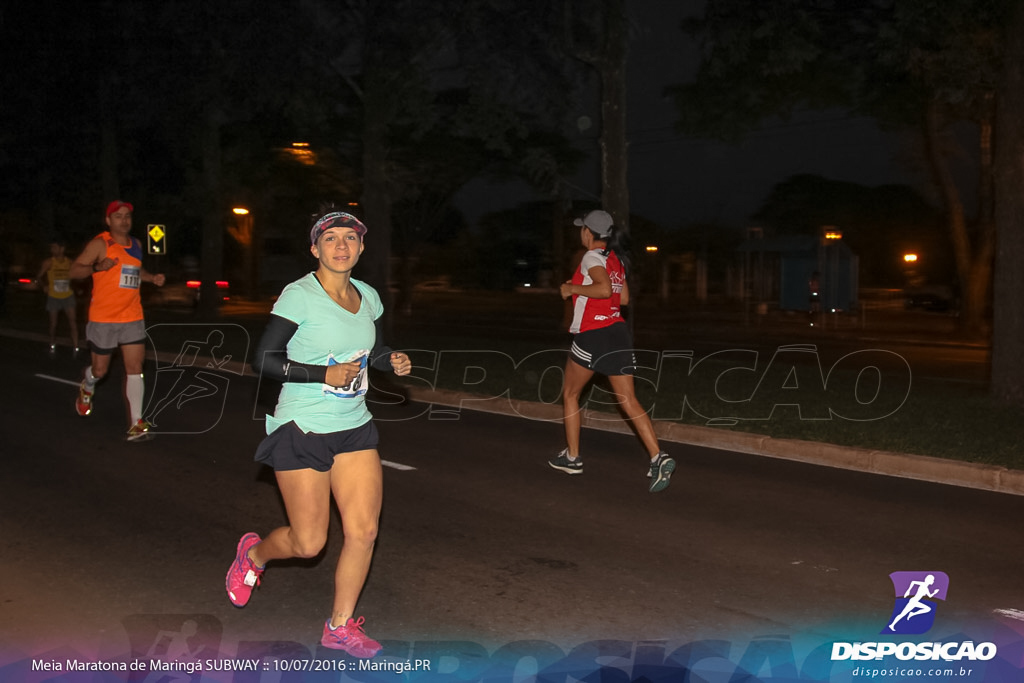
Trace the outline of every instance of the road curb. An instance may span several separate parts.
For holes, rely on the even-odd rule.
[[[655,420],[654,425],[660,440],[669,442],[744,453],[868,473],[904,478],[1015,495],[1024,495],[1024,471],[1008,469],[1004,467],[907,454],[790,439],[782,439],[712,427],[689,425]],[[486,398],[453,391],[413,387],[408,389],[409,399],[417,402],[542,421],[562,422],[561,405],[512,400],[504,397]],[[629,425],[616,415],[585,409],[582,422],[584,428],[620,433],[632,433]]]

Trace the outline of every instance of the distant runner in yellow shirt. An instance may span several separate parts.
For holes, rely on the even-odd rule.
[[[56,354],[56,330],[59,312],[63,310],[69,322],[70,334],[75,355],[79,350],[79,338],[76,314],[76,298],[71,287],[70,270],[73,262],[65,253],[66,245],[63,240],[57,239],[50,243],[50,257],[43,262],[35,279],[37,285],[44,286],[47,293],[46,310],[49,315],[49,324],[50,354]],[[43,276],[47,277],[44,284]]]

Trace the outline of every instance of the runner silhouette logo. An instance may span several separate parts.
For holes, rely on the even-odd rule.
[[[949,578],[944,572],[934,571],[903,571],[890,574],[895,594],[895,605],[887,627],[880,633],[885,634],[923,634],[931,629],[935,619],[937,600],[946,600],[949,583]]]

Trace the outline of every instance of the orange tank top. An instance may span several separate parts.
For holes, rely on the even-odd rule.
[[[93,274],[93,288],[89,311],[89,320],[93,322],[116,323],[133,322],[144,319],[139,289],[141,283],[142,261],[142,251],[140,242],[134,238],[130,238],[131,242],[129,246],[124,246],[116,242],[108,230],[96,237],[105,241],[107,258],[116,259],[116,265],[105,271],[100,271]]]

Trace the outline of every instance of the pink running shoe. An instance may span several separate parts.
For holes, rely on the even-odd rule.
[[[256,533],[247,533],[241,537],[237,545],[236,556],[226,575],[226,589],[230,600],[236,607],[244,607],[250,599],[252,589],[259,584],[264,567],[258,567],[248,556],[248,550],[260,542],[261,538]]]
[[[354,657],[367,659],[376,656],[382,649],[381,644],[366,635],[362,628],[365,619],[359,616],[358,620],[348,619],[345,625],[331,629],[331,619],[327,620],[324,627],[321,643],[324,647],[341,650]]]

